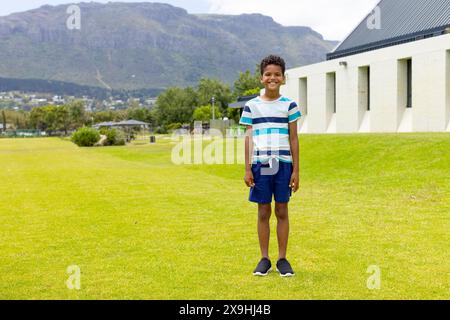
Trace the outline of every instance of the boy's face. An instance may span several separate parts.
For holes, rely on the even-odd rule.
[[[265,87],[266,90],[271,91],[279,91],[280,86],[284,83],[285,79],[283,74],[282,69],[280,66],[271,64],[271,65],[266,66],[263,72],[263,74],[261,78],[261,82]]]

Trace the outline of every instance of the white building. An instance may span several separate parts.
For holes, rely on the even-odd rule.
[[[297,101],[304,116],[299,123],[299,132],[305,133],[401,132],[450,131],[450,0],[382,0],[378,5],[327,58],[325,62],[287,70],[286,85],[282,87],[282,93]]]
[[[55,104],[63,104],[65,103],[65,99],[61,96],[55,95],[54,97],[53,95],[52,102]]]

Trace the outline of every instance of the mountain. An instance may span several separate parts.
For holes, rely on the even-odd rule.
[[[285,58],[289,67],[322,61],[327,53],[337,44],[332,41],[325,41],[320,34],[307,27],[285,27],[275,22],[272,18],[258,14],[229,15],[189,14],[186,10],[166,4],[154,3],[121,3],[117,2],[104,4],[92,2],[79,4],[82,28],[71,30],[67,27],[66,22],[70,16],[67,12],[69,5],[45,6],[32,10],[0,17],[0,77],[5,78],[69,82],[79,85],[128,90],[147,88],[164,88],[170,86],[193,86],[203,75],[231,83],[237,78],[239,71],[254,70],[257,63],[265,56],[271,53],[280,54]]]

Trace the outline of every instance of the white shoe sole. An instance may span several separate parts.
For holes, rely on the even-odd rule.
[[[291,277],[295,276],[295,272],[294,274],[289,273],[283,274],[282,275],[278,269],[275,270],[280,274],[281,277]]]
[[[263,274],[265,273],[255,272],[252,274],[255,276],[267,276],[272,270],[272,268],[271,268],[266,272],[268,273]]]

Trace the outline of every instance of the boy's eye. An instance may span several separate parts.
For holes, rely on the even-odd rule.
[[[269,77],[273,76],[272,75],[271,73],[267,73],[265,74],[264,75],[264,76]],[[281,77],[281,73],[275,73],[274,76],[277,77]]]

